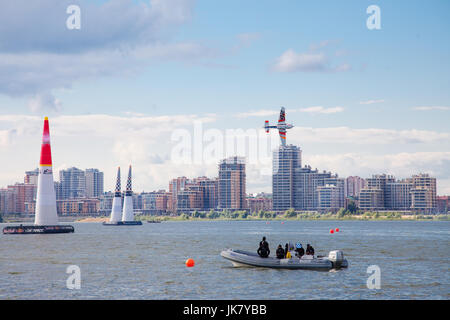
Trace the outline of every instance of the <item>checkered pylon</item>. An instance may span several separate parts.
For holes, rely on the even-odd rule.
[[[120,167],[118,167],[117,177],[116,184],[115,192],[118,193],[116,192],[120,193],[121,191],[121,186],[120,171]]]
[[[130,164],[129,169],[127,183],[126,187],[126,191],[132,191],[132,187],[131,172],[131,166]]]

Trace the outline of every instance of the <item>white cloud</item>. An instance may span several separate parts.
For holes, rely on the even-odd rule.
[[[163,60],[174,60],[190,63],[205,64],[218,53],[200,43],[187,41],[181,42],[173,40],[173,32],[182,24],[190,20],[194,6],[194,0],[152,0],[148,1],[116,0],[95,4],[87,0],[79,0],[75,3],[80,6],[82,19],[81,30],[67,30],[65,23],[67,6],[74,3],[70,0],[42,0],[31,3],[26,0],[0,1],[0,79],[0,93],[13,97],[25,97],[30,99],[29,107],[36,112],[45,108],[51,109],[60,108],[61,103],[50,96],[54,89],[69,88],[77,81],[108,76],[124,76],[137,74],[153,63]]]
[[[419,143],[444,142],[449,141],[450,137],[450,133],[433,131],[411,129],[407,130],[382,129],[376,128],[358,129],[346,127],[313,128],[309,127],[294,127],[289,133],[289,138],[293,143],[300,144],[306,142],[314,142],[340,144],[370,144],[374,145],[401,144],[415,144]]]
[[[102,48],[114,48],[144,45],[169,38],[171,29],[190,20],[194,4],[194,0],[152,0],[148,1],[120,0],[111,0],[101,3],[95,3],[89,0],[43,0],[31,2],[27,0],[15,0],[14,2],[6,1],[0,1],[0,51],[18,53],[18,52],[77,53],[90,51]],[[81,9],[81,28],[75,32],[66,28],[65,20],[67,19],[66,8],[72,4],[77,4]]]
[[[318,71],[324,71],[327,67],[327,60],[325,54],[321,53],[297,53],[293,50],[289,49],[282,54],[276,61],[274,66],[274,70],[280,72],[292,72],[301,71],[305,72]]]
[[[360,104],[368,105],[370,104],[381,103],[385,101],[386,100],[380,99],[378,100],[373,100],[361,101]]]
[[[424,111],[438,110],[443,111],[449,111],[450,109],[450,107],[446,106],[418,106],[420,107],[416,107],[412,108],[415,110]]]
[[[236,114],[235,117],[239,118],[256,117],[265,117],[277,115],[279,114],[279,111],[269,110],[256,110],[258,111],[253,111],[241,113]]]
[[[238,43],[234,46],[232,50],[235,51],[244,48],[248,47],[254,42],[260,39],[261,38],[261,34],[256,32],[249,32],[245,33],[241,33],[236,36]]]
[[[350,64],[346,63],[339,65],[333,68],[333,71],[336,72],[341,72],[350,71],[351,69],[351,68]]]
[[[277,72],[345,72],[351,70],[351,64],[344,62],[334,63],[330,60],[339,58],[341,55],[332,54],[329,47],[338,43],[340,41],[326,40],[316,44],[311,44],[309,50],[305,52],[297,52],[292,49],[288,49],[278,57],[272,67],[273,70]]]
[[[67,54],[45,53],[26,53],[20,54],[0,53],[0,93],[12,96],[26,96],[50,92],[54,88],[70,88],[73,83],[82,79],[86,79],[116,75],[120,76],[137,74],[153,62],[164,60],[175,60],[194,63],[200,59],[214,57],[214,51],[201,45],[193,43],[157,43],[130,49],[104,49],[80,53]]]
[[[8,129],[10,130],[0,130],[0,147],[5,147],[9,145],[10,145],[11,141],[16,134],[17,134],[17,130],[13,129]]]
[[[322,106],[311,106],[313,107],[308,107],[297,109],[290,109],[285,111],[289,114],[299,112],[315,114],[330,114],[342,112],[344,111],[344,108],[339,106],[326,108]],[[257,110],[248,112],[238,113],[234,115],[236,118],[259,117],[264,117],[275,116],[279,114],[279,111],[275,110],[266,110]]]
[[[325,108],[322,106],[314,106],[310,107],[298,109],[298,112],[302,112],[314,114],[318,113],[319,114],[330,114],[342,112],[344,111],[344,108],[339,106],[335,107]]]
[[[314,43],[309,46],[310,50],[313,51],[324,48],[330,45],[331,44],[337,43],[337,41],[331,40],[324,40],[318,43]]]
[[[45,93],[43,94],[38,94],[29,100],[29,104],[28,105],[30,110],[34,113],[42,112],[48,110],[57,112],[61,110],[61,101],[53,96],[53,95],[49,93]]]
[[[172,163],[169,157],[172,146],[171,135],[172,130],[179,128],[191,129],[194,121],[200,121],[204,123],[213,123],[216,119],[214,115],[200,116],[195,115],[151,116],[134,116],[126,117],[98,114],[94,115],[75,115],[71,116],[63,115],[50,118],[50,126],[53,162],[56,168],[65,168],[69,166],[75,166],[82,169],[95,167],[105,171],[105,189],[113,189],[115,172],[118,165],[125,166],[132,164],[134,168],[134,185],[139,189],[167,188],[167,182],[177,174],[188,175],[206,171],[202,165],[194,166],[182,166]],[[8,158],[0,157],[0,163],[6,171],[15,173],[15,180],[10,181],[12,175],[0,176],[0,186],[10,184],[22,179],[24,171],[35,168],[38,164],[42,130],[43,118],[36,116],[12,115],[0,115],[0,127],[6,127],[8,131],[0,130],[0,149],[2,155],[8,154]],[[216,164],[210,168],[217,168]],[[13,133],[14,139],[10,141]]]

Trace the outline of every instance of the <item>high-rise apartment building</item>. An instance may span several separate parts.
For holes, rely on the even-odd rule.
[[[37,186],[33,184],[17,183],[14,185],[8,186],[6,190],[2,192],[3,202],[2,206],[5,213],[34,214],[30,209],[34,207],[29,205],[34,202],[36,197]]]
[[[5,189],[0,189],[0,213],[5,214],[14,213],[18,213],[17,209],[17,194],[14,189],[7,188],[3,188]]]
[[[203,210],[204,211],[217,208],[218,204],[218,178],[210,179],[206,177],[200,177],[192,179],[189,179],[185,177],[178,177],[180,178],[172,179],[169,183],[169,193],[164,192],[164,196],[159,196],[159,204],[160,208],[166,208],[163,210],[172,211],[187,212],[197,210]]]
[[[410,210],[421,213],[429,214],[437,212],[436,199],[436,178],[431,177],[427,174],[421,174],[415,175],[410,178],[398,181],[392,176],[383,174],[381,175],[375,175],[366,180],[366,186],[360,191],[359,202],[359,207],[364,210]]]
[[[223,160],[219,164],[218,191],[218,205],[219,209],[246,209],[246,182],[245,161],[243,158],[234,156]]]
[[[438,196],[436,197],[437,207],[437,213],[443,214],[447,214],[450,209],[450,196]]]
[[[296,209],[301,210],[317,210],[319,206],[318,187],[324,186],[327,184],[332,184],[338,186],[340,194],[339,197],[342,198],[342,205],[343,203],[343,194],[344,190],[343,185],[343,179],[337,180],[337,176],[325,171],[319,172],[319,169],[311,169],[311,166],[305,166],[298,171],[297,181]]]
[[[104,173],[100,171],[97,169],[86,169],[85,173],[86,193],[86,197],[89,198],[98,198],[103,194],[104,190]]]
[[[436,197],[436,178],[431,177],[427,174],[421,174],[415,175],[412,176],[411,201],[411,209],[414,211],[427,214],[431,214],[437,212]]]
[[[336,174],[330,177],[323,180],[324,185],[320,185],[316,187],[317,194],[318,200],[317,208],[322,211],[328,211],[335,212],[344,207],[345,205],[344,189],[345,185],[345,179],[339,178]]]
[[[335,212],[344,206],[343,201],[343,189],[338,186],[331,184],[326,184],[323,186],[317,186],[318,200],[318,210],[323,211],[328,211]]]
[[[293,145],[281,146],[273,152],[273,175],[272,179],[273,197],[273,211],[283,211],[292,208],[298,210],[333,210],[337,207],[340,208],[344,206],[344,189],[345,181],[330,172],[315,170],[308,166],[301,167],[301,151],[299,147]],[[319,200],[319,192],[323,193]]]
[[[183,212],[197,210],[203,210],[203,192],[201,187],[193,184],[188,187],[184,189],[179,191],[177,195],[177,206],[176,208],[178,212]]]
[[[213,209],[217,208],[218,204],[218,178],[210,179],[206,177],[199,177],[194,179],[193,183],[199,186],[202,193],[202,198],[203,202],[201,207],[206,210]]]
[[[384,199],[383,190],[379,188],[375,188],[373,187],[371,188],[364,188],[360,191],[359,198],[359,207],[364,210],[382,210],[385,208],[384,203]]]
[[[387,188],[387,184],[396,182],[394,176],[383,174],[378,174],[373,176],[370,178],[366,179],[366,186],[360,191],[359,200],[359,205],[361,209],[366,210],[382,210],[386,208],[388,204]]]
[[[169,183],[169,192],[172,194],[170,207],[174,210],[176,210],[177,204],[177,196],[179,191],[184,189],[188,180],[187,178],[183,176],[184,177],[179,177],[171,180]]]
[[[350,197],[355,198],[359,197],[359,194],[361,190],[365,187],[365,179],[362,178],[358,176],[350,176],[345,179],[344,196],[345,198]]]
[[[299,147],[292,145],[285,146],[281,145],[278,149],[273,152],[273,170],[272,183],[273,205],[273,210],[277,211],[281,211],[293,208],[297,208],[299,205],[298,193],[299,187],[298,173],[301,168],[301,151]]]
[[[38,181],[39,169],[36,169],[32,171],[27,171],[25,172],[24,183],[26,184],[30,184],[37,185],[38,183]]]
[[[411,206],[411,196],[410,192],[411,192],[412,183],[411,179],[405,179],[405,180],[390,182],[386,182],[386,190],[385,194],[386,202],[386,209],[399,210],[409,210]]]
[[[61,195],[61,199],[65,199],[84,198],[86,195],[86,176],[84,171],[74,167],[70,168],[59,172],[60,180],[62,190]]]

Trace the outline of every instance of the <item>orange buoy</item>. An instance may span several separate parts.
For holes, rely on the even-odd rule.
[[[196,262],[192,259],[190,258],[186,260],[186,263],[185,263],[187,267],[194,267],[195,263]]]
[[[335,232],[339,232],[339,228],[337,228],[336,227]]]
[[[281,222],[281,224],[284,224],[284,222]]]
[[[333,234],[334,232],[334,230],[332,229],[330,229],[330,234]]]

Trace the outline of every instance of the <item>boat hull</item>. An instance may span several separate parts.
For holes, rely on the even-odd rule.
[[[255,253],[245,251],[228,249],[221,252],[222,257],[232,262],[233,266],[240,267],[257,267],[281,269],[298,269],[321,270],[328,270],[338,268],[344,268],[348,266],[346,259],[338,265],[326,258],[313,258],[310,256],[305,256],[300,259],[296,257],[288,259],[279,259],[271,257],[266,258],[262,258]]]
[[[74,227],[70,225],[53,225],[41,226],[31,225],[29,226],[8,226],[3,228],[3,234],[46,234],[67,233],[74,233]]]

